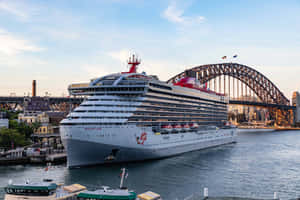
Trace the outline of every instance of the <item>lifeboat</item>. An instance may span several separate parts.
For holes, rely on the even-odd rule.
[[[168,132],[172,131],[173,127],[170,125],[162,125],[162,130]]]
[[[193,129],[195,129],[199,127],[200,126],[196,123],[192,123],[191,125],[190,123],[190,127]]]
[[[182,130],[182,126],[180,124],[177,124],[173,125],[173,128],[177,131],[178,131]]]
[[[184,130],[189,130],[190,128],[191,127],[187,124],[183,125],[183,127]]]

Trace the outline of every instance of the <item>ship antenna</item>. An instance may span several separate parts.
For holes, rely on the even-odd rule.
[[[131,65],[130,69],[128,73],[137,73],[137,67],[141,62],[141,60],[137,58],[138,57],[133,54],[132,57],[129,58],[129,60],[128,64]]]

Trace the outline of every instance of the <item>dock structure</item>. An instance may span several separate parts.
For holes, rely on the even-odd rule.
[[[9,165],[36,164],[40,164],[55,163],[53,164],[65,163],[67,158],[66,153],[55,153],[57,154],[39,155],[31,156],[27,156],[21,155],[23,156],[16,156],[0,157],[0,166],[3,165]]]
[[[46,157],[46,162],[54,163],[59,162],[66,162],[67,155],[66,154],[66,153],[59,153],[55,154],[51,154]]]
[[[209,196],[208,193],[208,188],[204,188],[203,191],[203,196],[202,196],[199,194],[193,194],[183,199],[186,200],[279,200],[278,193],[274,191],[273,198],[254,198],[250,197],[226,196]],[[296,200],[300,200],[300,198],[295,198]]]

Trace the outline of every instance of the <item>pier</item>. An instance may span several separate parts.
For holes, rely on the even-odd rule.
[[[203,193],[203,195],[199,194],[193,194],[183,199],[186,200],[278,200],[280,199],[277,192],[274,192],[273,195],[273,199],[270,195],[270,198],[264,198],[256,197],[258,198],[252,197],[248,197],[230,196],[209,196],[208,189],[209,188],[204,188]],[[297,200],[300,199],[300,198],[297,198]]]
[[[50,154],[46,155],[27,156],[22,155],[18,156],[14,156],[0,157],[0,165],[14,165],[33,164],[45,164],[49,163],[58,164],[65,163],[67,158],[66,153],[63,152],[63,153]]]

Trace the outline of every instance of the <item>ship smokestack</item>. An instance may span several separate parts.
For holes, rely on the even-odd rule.
[[[32,83],[32,96],[35,97],[36,97],[36,80],[33,80]]]

